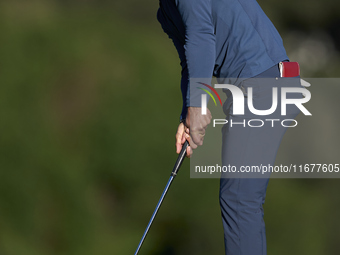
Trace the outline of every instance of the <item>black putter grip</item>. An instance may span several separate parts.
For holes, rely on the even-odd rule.
[[[186,151],[188,146],[189,146],[189,143],[186,139],[185,143],[184,143],[180,153],[179,154],[179,155],[175,164],[173,170],[171,174],[171,176],[176,176],[183,161],[186,155]]]

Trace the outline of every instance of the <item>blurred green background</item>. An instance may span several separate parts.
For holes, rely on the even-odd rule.
[[[0,6],[0,255],[92,255],[133,254],[164,187],[176,158],[174,139],[181,107],[179,62],[176,51],[156,20],[157,0],[127,0],[123,1],[93,0],[1,0]],[[265,208],[267,230],[268,254],[339,255],[340,203],[338,196],[340,180],[279,179],[270,181]],[[186,160],[157,217],[140,254],[211,254],[224,254],[223,233],[218,202],[219,179],[190,179]],[[334,0],[319,0],[281,1],[259,0],[260,4],[279,30],[291,60],[300,62],[304,77],[337,77],[339,68],[340,32],[340,4]],[[279,151],[281,155],[293,158],[288,146]],[[323,148],[324,154],[331,148]]]

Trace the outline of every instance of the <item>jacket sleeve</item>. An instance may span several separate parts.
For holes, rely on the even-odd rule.
[[[175,0],[185,28],[185,43],[184,47],[188,80],[190,86],[187,86],[186,101],[186,106],[201,107],[201,98],[202,90],[196,89],[197,85],[197,77],[205,81],[205,82],[212,77],[215,63],[215,53],[216,55],[214,28],[212,17],[212,5],[211,0]],[[182,79],[184,78],[182,72]]]

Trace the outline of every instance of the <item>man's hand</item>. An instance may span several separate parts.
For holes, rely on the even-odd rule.
[[[212,117],[208,108],[207,110],[207,114],[202,116],[200,107],[189,107],[185,123],[180,123],[176,135],[176,152],[179,153],[186,139],[189,141],[190,145],[187,150],[187,156],[190,157],[192,153],[192,149],[195,149],[203,144],[205,134],[205,130],[210,122]]]
[[[183,122],[179,124],[176,135],[176,153],[179,154],[186,139],[187,140],[188,140],[190,145],[190,135],[184,131],[188,128],[187,127],[186,128]],[[189,145],[187,148],[187,157],[190,157],[192,153],[191,147]]]

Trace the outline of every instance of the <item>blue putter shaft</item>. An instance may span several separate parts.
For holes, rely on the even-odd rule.
[[[176,162],[169,179],[163,192],[159,200],[150,220],[146,228],[137,248],[134,254],[135,255],[137,255],[143,243],[152,224],[154,219],[155,218],[162,203],[166,195],[173,180],[177,174],[182,163],[186,155],[186,150],[189,145],[188,141],[185,141],[185,142],[179,155]]]

